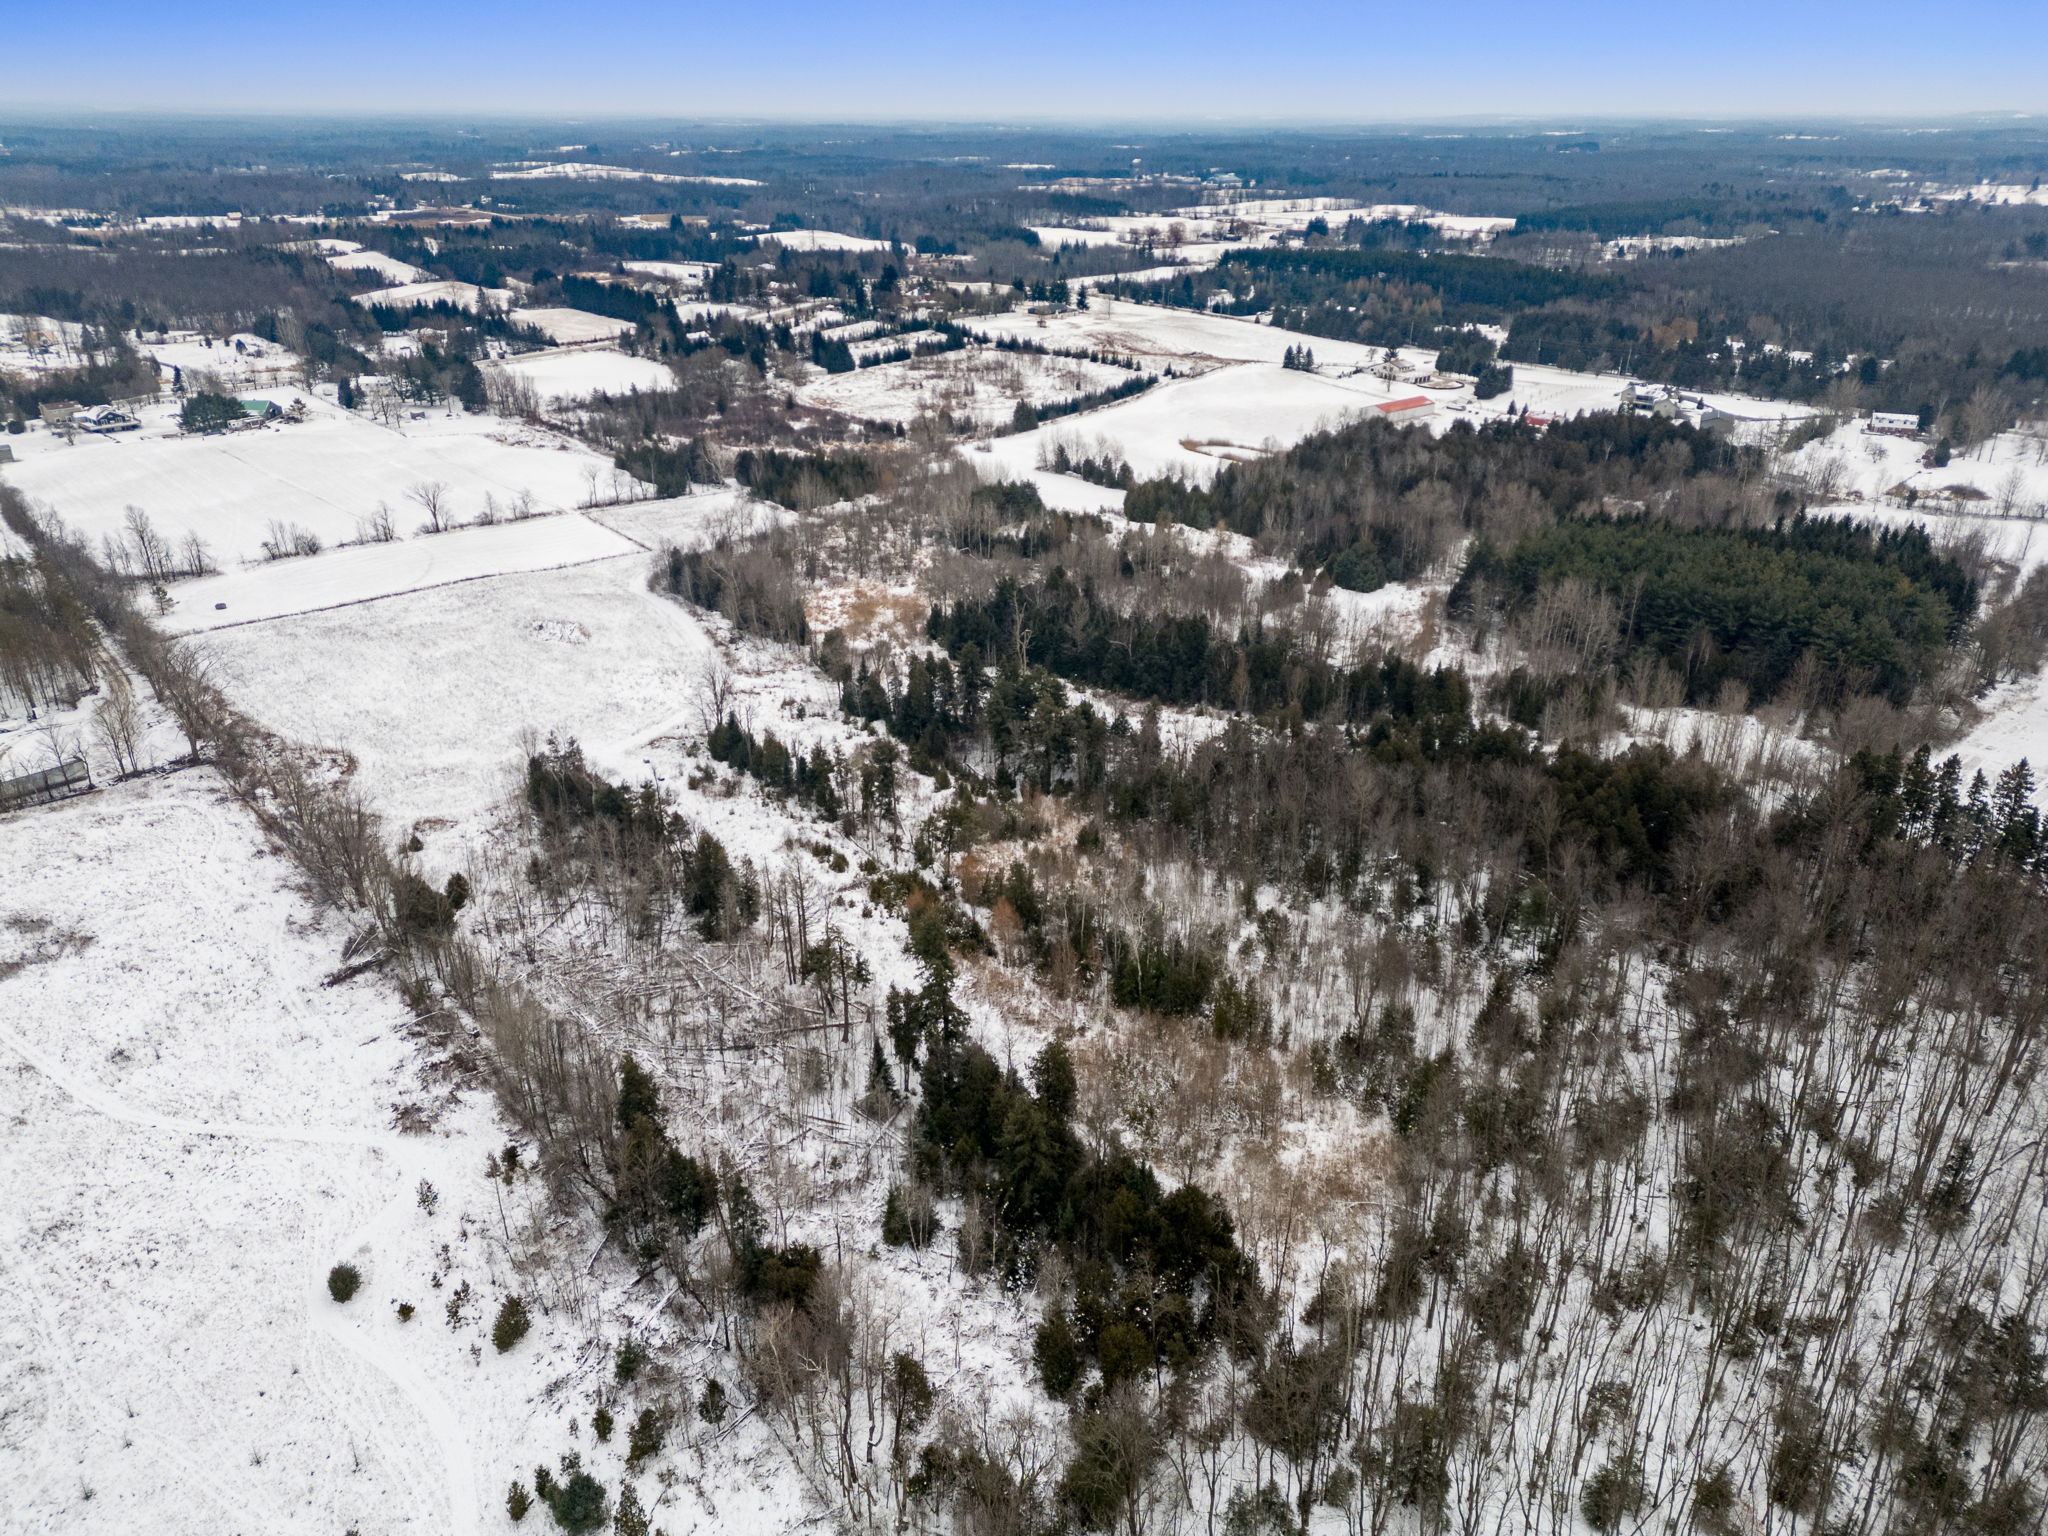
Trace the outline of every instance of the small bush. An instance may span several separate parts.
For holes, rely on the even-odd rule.
[[[515,1295],[506,1298],[499,1309],[492,1331],[492,1342],[499,1353],[506,1353],[529,1332],[531,1324],[530,1316],[522,1298]]]
[[[336,1303],[346,1303],[357,1293],[363,1280],[359,1270],[351,1264],[336,1264],[330,1271],[327,1280],[328,1291]]]
[[[615,1364],[615,1378],[620,1385],[627,1385],[633,1382],[647,1361],[648,1353],[644,1345],[637,1340],[629,1337],[621,1341],[616,1351]]]
[[[609,1442],[614,1428],[614,1417],[607,1407],[599,1407],[593,1416],[592,1423],[593,1432],[599,1442]]]
[[[727,1411],[727,1394],[718,1379],[712,1378],[706,1381],[697,1406],[699,1417],[706,1423],[714,1426],[722,1423]]]
[[[398,1318],[401,1323],[408,1323],[415,1314],[415,1308],[413,1304],[405,1302],[396,1303],[396,1309]]]
[[[1594,1473],[1585,1485],[1581,1501],[1581,1513],[1595,1530],[1609,1532],[1617,1530],[1626,1518],[1639,1512],[1649,1496],[1641,1471],[1633,1462],[1625,1460],[1607,1464]]]
[[[915,1186],[895,1185],[887,1193],[882,1223],[882,1236],[885,1243],[891,1246],[921,1249],[927,1246],[936,1234],[938,1224],[929,1192]]]
[[[549,1502],[551,1511],[558,1526],[566,1532],[577,1533],[598,1530],[606,1521],[606,1497],[603,1487],[589,1473],[577,1468],[569,1472],[566,1480],[558,1486]]]
[[[533,1500],[525,1486],[516,1479],[510,1486],[506,1502],[507,1514],[514,1523],[520,1522],[530,1510]]]
[[[650,1457],[659,1453],[665,1443],[666,1429],[661,1417],[653,1408],[641,1410],[629,1432],[627,1463],[629,1467],[638,1465]]]

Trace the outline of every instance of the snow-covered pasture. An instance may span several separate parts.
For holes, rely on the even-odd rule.
[[[907,423],[922,415],[943,413],[988,425],[1007,424],[1019,402],[1039,407],[1121,385],[1134,377],[1128,370],[1085,360],[975,348],[877,365],[842,374],[815,373],[799,393],[803,402],[869,420]],[[908,345],[913,339],[890,337],[871,343],[871,349]]]
[[[357,249],[328,256],[328,264],[342,271],[372,273],[398,286],[433,281],[425,270],[382,252],[368,249]]]
[[[633,323],[568,307],[514,308],[508,317],[516,323],[534,327],[559,344],[611,341],[634,330]]]
[[[11,1529],[203,1533],[253,1519],[275,1529],[370,1529],[472,1536],[518,1462],[538,1386],[567,1363],[544,1322],[519,1359],[472,1359],[478,1324],[451,1333],[430,1280],[437,1244],[450,1242],[483,1307],[514,1281],[469,1235],[493,1202],[482,1175],[489,1117],[464,1108],[421,1135],[392,1130],[394,1107],[422,1099],[396,998],[379,978],[321,985],[338,963],[342,931],[310,910],[244,810],[209,771],[187,771],[12,817],[5,827],[9,874],[0,903],[0,1150],[11,1196],[0,1204],[0,1337],[10,1410],[0,1420]],[[328,1268],[346,1260],[364,1272],[364,1289],[346,1309],[327,1295]],[[439,1191],[438,1215],[420,1208],[420,1180]],[[418,1304],[420,1317],[400,1323],[393,1298]]]
[[[196,534],[222,569],[261,558],[274,523],[294,524],[330,546],[361,538],[365,523],[384,505],[402,533],[426,520],[415,491],[438,485],[448,521],[475,521],[489,498],[502,515],[510,516],[524,498],[536,512],[572,508],[632,493],[608,461],[584,447],[485,416],[440,416],[395,427],[309,401],[309,418],[299,423],[213,436],[182,436],[169,433],[170,407],[158,407],[144,431],[119,438],[81,436],[68,446],[45,432],[16,437],[20,462],[0,470],[22,493],[54,510],[70,528],[93,541],[122,536],[128,507],[139,507],[173,546]]]
[[[788,250],[809,252],[824,251],[857,252],[864,251],[886,251],[892,248],[889,241],[819,229],[779,230],[759,236],[757,241],[764,245],[772,243]]]
[[[510,290],[488,290],[464,282],[433,280],[400,284],[355,295],[355,302],[372,307],[408,308],[426,307],[445,302],[466,311],[476,311],[485,300],[495,307],[504,307],[512,302],[515,296]]]
[[[1789,467],[1804,475],[1827,498],[1857,498],[1872,504],[1905,487],[1914,491],[1916,512],[1937,511],[1997,522],[2048,517],[2048,436],[2011,431],[1955,453],[1948,465],[1937,468],[1921,463],[1930,445],[1922,440],[1869,432],[1864,421],[1848,420],[1826,436],[1801,446],[1788,459]],[[1891,505],[1903,506],[1903,497],[1894,497]]]
[[[1340,425],[1393,396],[1371,377],[1339,380],[1275,366],[1244,364],[1190,378],[1164,381],[1130,400],[993,441],[987,454],[972,455],[983,471],[1011,479],[1036,468],[1062,443],[1076,459],[1107,453],[1128,463],[1139,479],[1173,475],[1206,483],[1224,463],[1258,458],[1275,446],[1286,447],[1317,430]]]
[[[323,551],[320,555],[260,564],[173,585],[174,608],[160,620],[163,628],[180,633],[231,626],[346,605],[513,572],[554,568],[640,553],[638,544],[576,512]]]
[[[673,384],[673,375],[659,362],[603,349],[533,353],[492,365],[495,372],[530,383],[542,402],[549,405],[602,392],[617,394],[665,389]]]
[[[628,557],[553,571],[508,575],[220,631],[205,642],[233,697],[257,720],[295,740],[346,749],[358,762],[357,785],[396,826],[433,819],[475,830],[510,792],[525,732],[574,734],[606,769],[638,768],[647,742],[672,732],[698,729],[696,702],[711,646],[701,622],[687,609],[647,590],[648,560]]]

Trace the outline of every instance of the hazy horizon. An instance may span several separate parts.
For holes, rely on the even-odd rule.
[[[527,0],[429,11],[373,0],[337,13],[273,13],[253,29],[244,10],[215,5],[169,11],[118,0],[83,19],[55,8],[32,9],[11,21],[10,51],[27,65],[4,112],[399,115],[878,122],[1153,123],[1354,126],[1512,119],[1898,120],[2048,111],[2048,10],[1995,0],[1966,0],[1935,15],[1900,3],[1780,5],[1740,0],[1712,11],[1655,12],[1603,0],[1558,15],[1499,0],[1477,0],[1455,12],[1363,11],[1318,0],[1247,14],[1208,0],[1170,7],[1151,0],[1105,8],[1058,1],[1029,15],[997,17],[916,1],[891,9],[886,29],[858,10],[801,0],[734,13],[691,12],[622,0],[567,33],[558,10]]]

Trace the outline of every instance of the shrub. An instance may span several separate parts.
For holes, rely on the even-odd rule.
[[[614,1417],[609,1408],[600,1406],[593,1415],[592,1426],[596,1438],[602,1443],[609,1441],[613,1431],[615,1422]]]
[[[520,1522],[530,1510],[533,1500],[525,1486],[516,1479],[510,1486],[506,1502],[507,1514],[514,1523]]]
[[[530,1316],[522,1298],[515,1295],[506,1298],[499,1310],[492,1331],[492,1342],[499,1353],[506,1353],[527,1334],[531,1325]]]
[[[606,1517],[606,1497],[603,1487],[589,1473],[578,1468],[569,1472],[566,1480],[558,1486],[549,1502],[551,1511],[557,1524],[563,1531],[574,1533],[594,1531],[604,1524]]]
[[[331,1296],[336,1303],[347,1303],[360,1289],[362,1278],[360,1271],[352,1264],[342,1263],[334,1266],[328,1275],[327,1284]]]
[[[665,1443],[666,1429],[661,1417],[653,1408],[646,1408],[641,1410],[629,1431],[627,1462],[628,1466],[636,1466],[660,1452]]]
[[[1084,1366],[1079,1343],[1065,1313],[1062,1309],[1051,1312],[1036,1331],[1033,1354],[1042,1384],[1050,1397],[1063,1400],[1071,1393],[1081,1376]]]
[[[644,1345],[637,1340],[629,1337],[621,1341],[616,1351],[615,1364],[615,1379],[621,1386],[632,1383],[648,1360],[648,1353]]]
[[[721,1383],[714,1377],[706,1381],[697,1406],[697,1411],[703,1422],[714,1426],[722,1423],[727,1411],[727,1395]]]
[[[1589,1524],[1599,1531],[1610,1532],[1618,1529],[1625,1519],[1640,1510],[1648,1495],[1640,1469],[1631,1461],[1609,1462],[1588,1479],[1581,1498],[1581,1511]]]
[[[929,1192],[913,1186],[897,1185],[891,1187],[886,1198],[882,1222],[882,1239],[889,1246],[922,1249],[930,1243],[937,1230],[937,1222]]]
[[[400,1302],[395,1305],[398,1318],[401,1323],[408,1323],[415,1314],[415,1308],[413,1304],[405,1302]]]

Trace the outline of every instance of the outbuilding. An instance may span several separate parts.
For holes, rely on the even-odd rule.
[[[1425,396],[1417,395],[1378,404],[1375,408],[1385,418],[1399,424],[1405,424],[1422,421],[1433,415],[1437,408],[1435,402]]]

